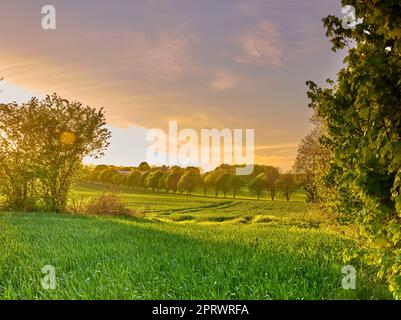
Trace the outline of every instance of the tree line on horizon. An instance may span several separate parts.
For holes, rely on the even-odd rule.
[[[278,193],[281,192],[287,201],[290,201],[291,197],[295,191],[301,187],[303,183],[303,177],[291,172],[280,174],[279,169],[271,166],[261,165],[255,165],[253,173],[246,176],[240,176],[235,174],[236,166],[232,165],[222,164],[212,171],[204,172],[198,167],[163,166],[159,167],[155,166],[151,167],[145,162],[141,162],[138,167],[120,167],[109,165],[86,166],[83,179],[87,181],[111,185],[119,187],[130,187],[134,189],[150,190],[159,192],[163,191],[167,193],[192,195],[193,191],[200,190],[206,197],[210,191],[214,197],[218,197],[220,193],[226,198],[228,194],[232,194],[233,199],[237,196],[243,188],[247,188],[255,195],[258,200],[267,192],[273,202]]]

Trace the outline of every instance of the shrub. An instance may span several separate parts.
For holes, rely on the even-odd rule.
[[[92,199],[86,204],[83,208],[84,213],[88,214],[99,215],[111,215],[115,216],[134,215],[135,213],[134,211],[129,209],[125,205],[121,200],[116,194],[108,194],[104,193]]]

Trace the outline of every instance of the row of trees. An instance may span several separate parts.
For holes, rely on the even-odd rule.
[[[178,166],[174,166],[170,168],[165,166],[151,168],[145,161],[136,168],[124,168],[112,166],[101,165],[87,169],[86,179],[90,181],[119,186],[127,186],[138,189],[150,189],[153,191],[161,191],[191,195],[196,190],[201,190],[206,197],[210,191],[216,197],[222,194],[226,197],[231,193],[234,199],[244,187],[248,187],[256,196],[258,200],[265,192],[269,192],[272,202],[277,194],[280,190],[289,202],[292,195],[302,184],[301,177],[290,173],[280,174],[278,169],[270,166],[262,166],[256,165],[252,175],[242,177],[235,174],[235,166],[221,165],[213,171],[202,173],[200,169],[194,167],[182,168]]]
[[[79,102],[70,102],[54,94],[41,101],[35,98],[21,105],[14,103],[0,104],[0,194],[5,200],[4,204],[8,209],[22,211],[44,210],[49,211],[64,211],[67,204],[67,198],[71,185],[78,176],[81,168],[83,158],[87,156],[100,156],[108,145],[110,133],[105,127],[104,111],[82,106]]]

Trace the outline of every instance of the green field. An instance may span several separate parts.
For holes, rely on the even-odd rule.
[[[0,298],[5,299],[378,299],[391,298],[384,284],[373,281],[373,270],[362,264],[355,265],[357,272],[357,290],[343,290],[341,285],[344,250],[353,250],[355,245],[353,241],[328,228],[316,208],[302,201],[259,201],[248,199],[230,199],[195,196],[182,196],[167,194],[125,192],[120,195],[130,207],[141,213],[142,218],[103,217],[40,213],[0,213]],[[41,288],[42,268],[46,265],[56,266],[57,289],[45,290]],[[88,198],[100,192],[103,187],[82,182],[75,187],[73,199]]]

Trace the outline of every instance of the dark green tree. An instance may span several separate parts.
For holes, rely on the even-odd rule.
[[[216,186],[217,190],[222,192],[225,198],[227,197],[227,193],[231,190],[231,183],[232,174],[230,173],[231,172],[223,171],[216,180]]]
[[[178,188],[178,183],[181,177],[185,172],[185,170],[177,166],[175,167],[173,167],[167,175],[166,179],[166,183],[167,193],[170,189],[175,194]]]
[[[341,212],[359,226],[369,245],[369,259],[380,268],[380,275],[388,281],[390,289],[396,298],[401,298],[401,168],[401,4],[399,0],[344,0],[341,4],[354,6],[360,23],[354,28],[343,28],[341,19],[334,16],[327,16],[323,21],[335,51],[346,48],[348,53],[344,61],[346,65],[339,73],[336,82],[328,81],[329,88],[321,88],[312,82],[308,82],[310,104],[327,129],[322,141],[331,153],[332,163],[326,176],[328,181],[336,185],[339,191],[338,206]]]
[[[199,186],[201,181],[201,177],[198,169],[190,169],[185,172],[185,174],[181,177],[179,182],[182,187],[186,190],[187,194],[191,195],[194,190],[195,190],[197,186]]]
[[[139,182],[142,174],[140,170],[135,169],[129,173],[126,182],[127,186],[132,187],[134,188],[139,187]]]
[[[260,174],[251,180],[248,186],[250,190],[256,194],[257,198],[258,201],[266,189],[267,187],[267,182],[265,173],[260,173]]]
[[[245,186],[246,182],[245,179],[240,176],[236,175],[232,175],[229,183],[231,187],[231,189],[233,193],[233,198],[236,198],[236,196],[238,192],[241,188]]]
[[[165,174],[162,171],[158,170],[150,172],[145,181],[146,187],[151,188],[152,191],[156,190],[154,189],[159,189],[159,182],[160,178]]]

